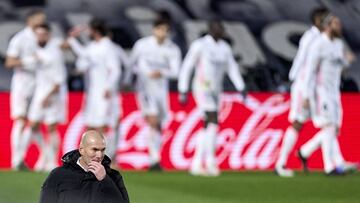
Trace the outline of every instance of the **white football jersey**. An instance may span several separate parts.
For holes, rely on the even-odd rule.
[[[303,90],[305,96],[312,94],[311,91],[316,91],[317,96],[327,97],[325,98],[339,100],[340,98],[340,90],[341,74],[344,67],[348,66],[349,62],[345,59],[344,52],[344,43],[339,39],[330,39],[324,32],[314,43],[309,51],[308,68],[303,81],[305,85],[311,86],[312,80],[316,81],[315,82],[315,89],[311,88],[304,88]],[[315,77],[311,76],[315,75]]]
[[[311,28],[304,33],[300,40],[298,50],[289,73],[289,77],[290,81],[295,81],[300,71],[305,64],[306,57],[308,53],[310,47],[316,38],[320,36],[320,32],[318,28],[314,26],[311,27]]]
[[[30,57],[33,57],[35,53],[37,45],[36,42],[36,37],[34,31],[29,27],[27,27],[15,34],[13,38],[10,41],[6,54],[10,57],[14,57],[18,58],[24,62]],[[16,67],[14,70],[14,74],[12,80],[12,90],[17,89],[29,89],[30,92],[33,91],[35,84],[35,75],[34,71],[36,67],[36,63],[24,63],[24,65],[20,67]]]
[[[138,40],[135,44],[131,56],[131,63],[134,69],[134,71],[138,76],[138,90],[141,91],[157,93],[164,92],[168,92],[168,79],[177,79],[181,61],[181,54],[180,50],[177,45],[167,38],[162,44],[159,44],[154,36],[150,36]],[[154,71],[160,71],[163,77],[155,79],[148,76]]]
[[[36,54],[40,61],[41,61],[36,70],[36,93],[41,95],[41,97],[47,96],[52,89],[54,85],[66,85],[66,67],[65,67],[63,54],[61,48],[60,48],[62,41],[61,39],[51,39],[46,45],[45,47],[39,47],[36,52]]]
[[[101,94],[107,90],[117,91],[118,84],[121,73],[121,68],[120,59],[117,54],[117,52],[113,43],[109,38],[105,37],[98,42],[94,41],[90,42],[87,46],[82,46],[77,40],[73,38],[69,39],[70,45],[79,58],[81,66],[76,68],[83,72],[87,72],[88,80],[88,94]]]
[[[77,67],[79,71],[85,72],[87,88],[87,92],[85,106],[85,122],[87,126],[95,127],[99,127],[107,125],[114,125],[118,112],[119,105],[118,104],[118,87],[121,70],[120,58],[113,42],[108,37],[104,37],[98,41],[93,41],[83,47],[78,41],[73,38],[69,39],[70,46],[78,56]],[[105,98],[105,91],[111,91],[111,98]],[[118,109],[113,109],[115,107]]]
[[[238,92],[244,89],[245,85],[241,76],[238,65],[235,60],[231,49],[227,42],[223,40],[215,41],[209,34],[203,37],[194,41],[191,45],[182,65],[178,86],[180,92],[187,92],[189,88],[189,83],[192,71],[195,67],[195,73],[193,83],[194,90],[199,91],[212,92],[219,93],[222,89],[223,83],[223,77],[226,71]]]
[[[36,86],[34,96],[31,102],[28,118],[32,121],[35,122],[43,122],[47,124],[51,124],[61,122],[65,122],[67,113],[66,109],[67,99],[66,74],[66,69],[63,55],[62,51],[60,47],[63,40],[53,38],[43,47],[38,47],[36,51],[36,56],[38,59],[37,67],[35,72],[36,74]],[[46,107],[43,107],[42,103],[44,100],[50,93],[53,89],[55,85],[59,85],[59,91],[54,94],[50,97],[50,105]]]

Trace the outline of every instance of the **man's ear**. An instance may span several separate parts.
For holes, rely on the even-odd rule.
[[[84,153],[84,148],[80,146],[79,151],[79,152],[82,156]]]

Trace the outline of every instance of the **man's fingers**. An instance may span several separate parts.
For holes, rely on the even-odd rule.
[[[91,165],[89,165],[88,168],[88,170],[96,170],[96,167]]]
[[[97,167],[101,167],[103,165],[101,163],[94,161],[92,161],[89,163]]]
[[[93,164],[89,164],[89,168],[91,168],[95,170],[98,170],[99,168],[99,167]]]
[[[95,175],[96,175],[96,171],[94,169],[90,169],[90,167],[88,170]]]

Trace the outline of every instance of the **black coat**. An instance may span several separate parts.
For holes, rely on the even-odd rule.
[[[64,165],[55,169],[54,169],[47,178],[44,183],[41,190],[40,203],[116,203],[129,203],[129,197],[122,178],[119,172],[110,168],[110,160],[106,155],[102,163],[106,171],[106,176],[102,181],[98,181],[93,173],[84,171],[77,163],[77,159],[81,156],[77,149],[64,155],[62,159]]]

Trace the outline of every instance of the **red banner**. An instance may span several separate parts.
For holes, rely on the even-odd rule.
[[[289,95],[285,94],[257,93],[249,95],[244,104],[238,94],[226,93],[221,96],[222,102],[219,116],[220,126],[216,140],[217,150],[217,160],[221,168],[225,170],[239,170],[243,169],[252,170],[272,169],[277,158],[284,133],[289,124],[287,118],[289,107]],[[169,98],[171,111],[164,125],[165,128],[162,135],[161,164],[166,170],[182,170],[188,168],[194,153],[195,140],[203,125],[201,112],[196,108],[193,99],[184,107],[179,105],[176,93],[170,93]],[[118,144],[117,161],[122,169],[146,169],[149,163],[148,156],[146,138],[147,127],[141,116],[141,112],[137,109],[135,94],[131,93],[125,93],[121,95],[123,113],[120,130],[121,138]],[[343,123],[339,138],[341,149],[346,160],[355,162],[360,161],[360,139],[358,135],[360,131],[359,119],[360,113],[360,94],[343,94],[342,98],[344,114]],[[70,150],[77,148],[81,134],[84,130],[84,126],[81,108],[83,95],[79,93],[69,93],[68,124],[60,126],[61,138],[61,148],[59,156]],[[1,124],[0,149],[0,168],[10,168],[10,135],[12,123],[9,117],[9,93],[0,93],[0,120]],[[309,121],[301,132],[294,151],[314,135],[317,131]],[[26,162],[32,167],[36,161],[39,153],[37,145],[32,144],[27,152]],[[319,169],[323,168],[321,154],[318,149],[309,160],[309,167]],[[292,168],[300,168],[300,163],[293,153],[289,157],[288,166]]]

